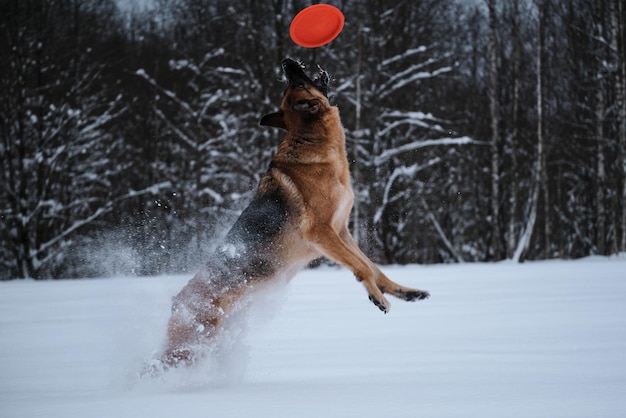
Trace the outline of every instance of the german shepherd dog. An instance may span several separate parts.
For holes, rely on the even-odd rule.
[[[354,197],[351,185],[344,132],[337,107],[330,104],[327,95],[329,76],[323,69],[312,81],[304,72],[304,64],[286,58],[281,64],[288,83],[279,111],[263,116],[259,124],[285,130],[286,134],[267,170],[260,180],[255,197],[236,221],[207,265],[195,275],[173,300],[172,314],[168,324],[166,345],[160,361],[165,365],[192,364],[220,331],[221,324],[238,301],[252,290],[270,281],[288,280],[315,259],[324,256],[348,268],[365,287],[372,303],[385,313],[391,308],[385,293],[407,301],[413,301],[428,298],[428,292],[399,285],[392,281],[361,251],[348,230],[347,223]]]

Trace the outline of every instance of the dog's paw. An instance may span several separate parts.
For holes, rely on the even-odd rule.
[[[384,313],[388,313],[390,308],[389,304],[384,298],[381,300],[377,299],[377,298],[370,294],[368,299]]]
[[[402,300],[403,299],[407,301],[414,301],[426,299],[430,296],[430,293],[426,291],[420,290],[412,290],[407,292],[403,292],[402,296]]]
[[[146,361],[145,361],[141,368],[138,372],[137,375],[139,379],[153,379],[157,378],[161,376],[166,372],[167,372],[169,367],[163,363],[160,359],[152,358]]]

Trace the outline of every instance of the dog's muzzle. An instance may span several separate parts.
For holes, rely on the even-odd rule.
[[[282,68],[284,73],[288,80],[290,86],[295,86],[302,83],[309,84],[318,90],[327,97],[328,89],[330,78],[329,74],[319,66],[319,73],[313,80],[307,76],[304,70],[305,66],[303,62],[300,62],[287,58],[282,61]]]

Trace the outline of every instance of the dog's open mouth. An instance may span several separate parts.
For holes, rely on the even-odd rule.
[[[303,62],[296,61],[289,58],[287,58],[282,61],[282,68],[290,86],[294,86],[300,83],[306,83],[314,87],[327,97],[328,97],[328,87],[330,80],[330,75],[323,68],[318,65],[319,71],[314,79],[309,78],[305,72],[304,73],[305,66]]]

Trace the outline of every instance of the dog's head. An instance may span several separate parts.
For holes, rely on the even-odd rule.
[[[303,123],[311,122],[323,115],[331,106],[327,96],[330,77],[328,73],[320,67],[317,76],[313,79],[309,78],[304,71],[304,64],[287,58],[282,63],[282,68],[287,80],[287,85],[279,111],[268,114],[261,119],[260,124],[266,126],[270,126],[288,130],[299,126]]]

